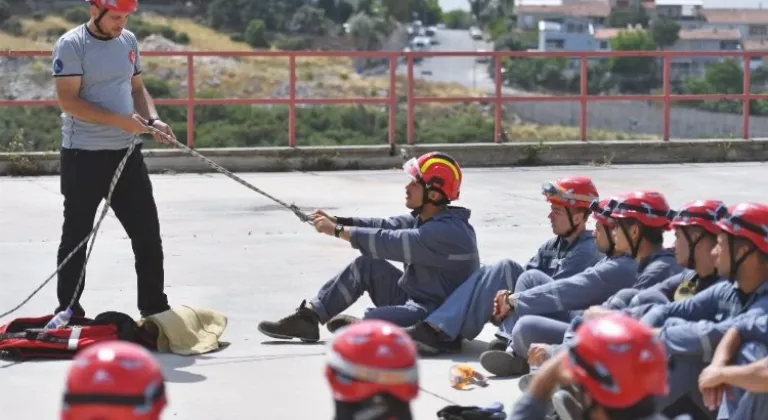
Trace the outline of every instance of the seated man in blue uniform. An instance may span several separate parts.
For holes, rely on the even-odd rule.
[[[481,364],[486,370],[498,376],[514,376],[528,373],[527,359],[528,347],[532,342],[556,344],[561,342],[575,311],[582,311],[593,305],[600,304],[620,290],[630,287],[646,287],[656,283],[683,269],[672,259],[671,263],[666,257],[647,262],[662,250],[663,232],[668,226],[667,214],[670,210],[666,200],[662,194],[654,191],[636,191],[621,196],[610,204],[603,202],[608,208],[599,208],[600,213],[610,209],[610,218],[616,221],[611,232],[616,253],[583,272],[567,278],[555,281],[541,272],[531,271],[521,276],[514,290],[501,292],[497,297],[497,311],[494,315],[503,322],[496,335],[511,341],[505,350],[491,350],[481,355]]]
[[[435,354],[460,351],[462,339],[473,340],[491,319],[493,308],[493,298],[499,290],[513,288],[520,274],[527,270],[540,270],[555,279],[568,277],[597,263],[603,256],[597,248],[592,233],[586,227],[590,212],[589,207],[592,200],[598,198],[598,192],[591,179],[583,176],[569,176],[543,185],[542,192],[550,206],[549,218],[553,232],[556,236],[544,243],[524,267],[510,259],[504,259],[494,264],[484,266],[477,270],[436,310],[426,320],[407,329],[422,354]]]
[[[552,400],[555,410],[560,420],[660,420],[666,418],[659,414],[655,404],[655,399],[666,394],[668,371],[664,348],[658,341],[653,331],[638,321],[622,314],[616,313],[585,322],[577,331],[578,339],[564,352],[545,363],[536,377],[512,410],[507,420],[543,420],[550,417],[550,395],[559,387],[573,387],[579,389],[579,405],[586,407],[583,414],[578,417],[571,417],[568,409],[562,405],[568,401]]]
[[[275,322],[267,321],[259,323],[258,330],[271,338],[286,339],[298,338],[303,341],[311,342],[319,340],[319,324],[325,324],[332,331],[356,321],[354,317],[340,315],[366,291],[376,307],[365,313],[365,318],[381,319],[402,326],[410,326],[423,319],[443,302],[480,265],[475,230],[469,222],[470,209],[448,205],[459,198],[462,174],[459,164],[451,156],[433,151],[405,163],[404,170],[412,179],[406,187],[406,207],[412,210],[410,214],[383,219],[331,217],[320,211],[313,214],[316,231],[347,241],[362,254],[324,285],[310,302],[303,301],[295,313]],[[403,272],[386,260],[402,262],[404,266]]]
[[[768,413],[768,316],[761,316],[756,318],[746,319],[730,329],[719,343],[711,362],[701,373],[698,382],[705,406],[713,411],[717,411],[719,420],[750,420],[765,417]]]

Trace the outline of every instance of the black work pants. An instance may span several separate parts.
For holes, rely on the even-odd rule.
[[[144,317],[169,309],[167,298],[164,291],[163,251],[157,210],[148,171],[141,153],[141,145],[137,145],[128,159],[116,185],[111,200],[111,208],[130,239],[135,258],[135,269],[137,276],[138,308]],[[59,265],[89,233],[93,227],[97,210],[101,200],[106,198],[115,172],[127,149],[94,151],[74,149],[61,149],[60,170],[61,192],[64,197],[64,219],[57,260]],[[76,289],[85,260],[87,243],[67,262],[58,274],[57,292],[59,304],[56,313],[68,306]],[[86,284],[80,288],[73,308],[76,314],[85,313],[78,301]]]

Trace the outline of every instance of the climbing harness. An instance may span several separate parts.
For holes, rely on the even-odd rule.
[[[111,198],[120,176],[127,162],[139,140],[135,140],[129,146],[125,155],[120,162],[112,178],[102,211],[93,228],[85,238],[66,256],[53,273],[19,304],[10,310],[0,314],[1,319],[13,313],[22,307],[30,300],[57,275],[62,268],[80,249],[89,239],[91,240],[81,272],[80,276],[71,300],[66,309],[72,309],[83,285],[85,274],[85,269],[91,254],[97,233],[102,222],[105,218],[111,205]],[[246,187],[266,197],[280,205],[290,210],[304,223],[312,223],[308,214],[302,212],[300,208],[294,204],[288,204],[274,197],[244,180],[196,151],[183,144],[171,136],[149,125],[149,131],[160,135],[174,146],[181,148],[204,162],[210,167]]]

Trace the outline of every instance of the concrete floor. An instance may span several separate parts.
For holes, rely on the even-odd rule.
[[[229,326],[223,338],[233,344],[224,351],[200,357],[160,356],[169,385],[170,405],[164,418],[222,420],[265,418],[276,420],[306,417],[309,406],[314,419],[332,419],[331,398],[322,373],[324,346],[276,343],[256,331],[258,321],[284,317],[357,254],[341,240],[319,234],[261,196],[220,175],[154,175],[153,180],[160,212],[166,253],[167,291],[173,303],[218,309],[229,317]],[[603,196],[634,189],[660,188],[673,207],[696,198],[718,198],[728,202],[766,199],[768,190],[768,166],[761,164],[618,167],[576,167],[467,170],[460,205],[471,207],[484,262],[511,257],[523,263],[550,234],[546,204],[539,194],[540,183],[568,174],[591,175]],[[61,198],[56,177],[0,178],[0,277],[5,288],[0,296],[0,313],[16,305],[53,272],[61,222]],[[278,197],[308,209],[323,208],[336,215],[390,215],[403,213],[405,174],[395,171],[244,174],[246,180]],[[90,316],[112,309],[138,316],[135,306],[135,277],[130,243],[111,212],[100,231],[91,259],[83,303]],[[0,361],[0,404],[5,419],[56,419],[67,362],[44,362],[13,365]],[[420,361],[423,391],[414,404],[416,418],[435,418],[436,411],[450,403],[471,405],[502,401],[508,409],[520,395],[515,380],[492,381],[490,387],[468,391],[452,390],[447,379],[450,364],[465,360],[478,367],[477,358],[494,331],[490,324],[478,340],[467,345],[466,355]],[[55,286],[51,283],[25,306],[6,319],[47,314],[55,305]],[[363,297],[349,312],[360,315],[370,301]],[[302,407],[290,406],[297,399]],[[323,340],[331,336],[323,329]]]

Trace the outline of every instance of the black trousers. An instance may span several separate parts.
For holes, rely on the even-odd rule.
[[[111,207],[130,239],[135,258],[135,269],[137,276],[138,308],[144,317],[170,309],[164,290],[164,258],[157,210],[148,171],[141,152],[141,145],[137,145],[127,161],[111,198]],[[75,149],[62,149],[60,157],[60,170],[61,192],[64,197],[64,220],[56,265],[61,263],[92,229],[100,201],[106,198],[115,171],[128,149],[91,151]],[[58,274],[57,292],[59,304],[56,313],[69,305],[79,280],[87,250],[87,243],[71,258]],[[79,303],[85,284],[79,290],[73,309],[76,314],[81,315],[85,312]]]

